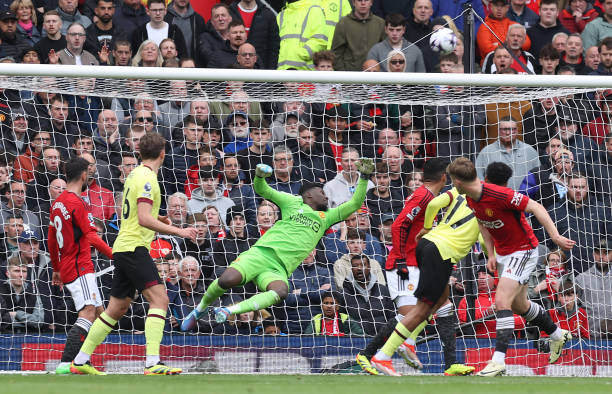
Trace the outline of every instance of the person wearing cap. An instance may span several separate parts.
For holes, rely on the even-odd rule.
[[[508,0],[492,0],[490,3],[491,13],[485,18],[485,25],[480,25],[477,31],[477,43],[480,53],[482,59],[485,59],[488,53],[494,51],[496,47],[501,46],[495,35],[503,40],[507,35],[509,26],[516,23],[508,18],[509,5]],[[531,40],[527,36],[521,49],[526,51],[530,49],[531,45]],[[490,31],[487,26],[491,29]]]
[[[223,196],[222,192],[217,188],[219,181],[219,172],[211,167],[205,167],[200,170],[200,187],[196,189],[192,192],[191,198],[188,202],[188,207],[189,213],[203,212],[204,208],[211,205],[217,208],[222,218],[224,219],[228,209],[235,204],[230,198]]]
[[[354,10],[349,14],[341,18],[337,24],[333,36],[331,48],[336,57],[335,69],[341,71],[360,71],[362,65],[366,58],[367,54],[371,47],[385,39],[385,21],[381,18],[371,13],[372,0],[362,0],[354,2]]]
[[[273,168],[274,172],[269,182],[270,187],[276,190],[294,195],[298,195],[302,185],[302,181],[294,167],[292,151],[284,145],[279,145],[274,149],[273,158]]]
[[[547,44],[553,41],[553,36],[556,34],[561,32],[569,35],[571,33],[558,21],[559,11],[558,0],[541,0],[539,10],[540,19],[537,25],[530,27],[527,32],[528,37],[531,41],[531,48],[530,52],[537,58],[539,54],[540,49]]]
[[[27,48],[32,46],[17,33],[17,17],[13,11],[6,11],[0,11],[0,52],[5,56],[9,56],[15,59]]]
[[[593,161],[592,157],[599,149],[595,140],[580,132],[581,119],[577,111],[563,107],[558,116],[558,120],[554,125],[555,134],[559,136],[564,146],[572,152],[575,160],[579,167],[590,165]]]
[[[610,337],[612,330],[612,291],[610,284],[612,273],[610,269],[612,264],[612,245],[609,238],[601,238],[592,251],[593,262],[590,268],[586,271],[576,276],[575,283],[580,302],[585,307],[588,318],[589,326],[592,337],[601,338]]]
[[[560,284],[556,295],[557,301],[554,308],[549,309],[548,312],[553,322],[563,329],[570,331],[574,338],[590,339],[589,323],[586,312],[584,308],[578,305],[578,301],[574,284],[570,280],[566,280]]]
[[[560,234],[566,235],[576,241],[569,267],[578,273],[585,271],[588,267],[591,256],[591,251],[594,246],[594,234],[612,234],[612,220],[609,208],[594,198],[590,192],[590,187],[586,176],[579,173],[573,173],[568,179],[566,200],[556,203],[550,210],[550,215],[557,227]],[[552,246],[549,239],[549,246]]]
[[[224,156],[222,160],[223,166],[218,187],[224,196],[230,198],[237,205],[242,206],[245,212],[248,223],[255,224],[256,220],[256,197],[254,192],[252,186],[244,181],[244,175],[241,170],[237,156],[229,154]]]
[[[250,140],[249,133],[250,127],[253,122],[245,112],[241,111],[234,111],[226,118],[225,123],[228,138],[228,142],[223,149],[224,153],[235,153],[251,146],[253,142]]]
[[[338,206],[351,198],[355,190],[355,187],[359,179],[359,174],[356,165],[359,159],[359,152],[354,148],[350,147],[346,147],[342,150],[341,159],[341,164],[342,168],[333,179],[329,181],[325,184],[324,189],[329,198],[329,203],[331,208]],[[367,190],[373,189],[374,184],[368,179]]]
[[[518,131],[517,122],[513,119],[509,117],[504,117],[500,119],[498,127],[498,140],[484,147],[478,155],[476,159],[476,169],[480,179],[484,179],[484,172],[489,163],[497,161],[507,163],[511,166],[513,173],[512,177],[508,183],[508,187],[518,191],[522,181],[531,169],[540,165],[538,152],[532,147],[518,139]]]
[[[249,236],[247,229],[247,223],[245,213],[242,206],[237,205],[228,209],[225,220],[229,229],[227,237],[218,242],[213,243],[212,248],[212,252],[214,263],[214,277],[218,278],[233,261],[243,252],[249,249],[254,243],[257,237]]]

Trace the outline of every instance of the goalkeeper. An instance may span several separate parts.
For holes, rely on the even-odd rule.
[[[253,281],[262,292],[237,304],[227,307],[214,308],[215,320],[220,323],[224,322],[229,316],[262,309],[275,304],[288,296],[289,287],[287,279],[315,247],[330,226],[346,219],[364,203],[368,179],[374,168],[373,160],[362,158],[357,166],[361,176],[354,194],[350,200],[333,209],[328,209],[328,199],[321,184],[315,183],[303,184],[300,197],[277,191],[269,186],[264,179],[272,174],[271,166],[263,164],[257,165],[253,185],[257,194],[275,203],[281,209],[282,219],[270,229],[248,250],[242,253],[208,288],[200,303],[184,320],[181,325],[181,331],[190,331],[209,305],[231,288]]]

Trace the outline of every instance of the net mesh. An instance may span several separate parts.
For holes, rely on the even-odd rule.
[[[507,363],[512,374],[584,375],[610,375],[610,344],[607,339],[612,331],[612,289],[607,266],[606,238],[610,221],[610,178],[612,150],[604,137],[609,131],[607,91],[573,88],[378,85],[354,84],[221,82],[4,76],[0,81],[3,156],[0,179],[3,188],[2,217],[0,370],[53,370],[60,357],[67,331],[77,318],[68,289],[52,286],[50,261],[46,249],[50,204],[63,185],[57,180],[64,162],[73,155],[92,155],[92,183],[86,194],[100,234],[111,246],[118,232],[121,195],[124,179],[137,162],[138,139],[147,132],[158,131],[168,139],[166,160],[159,174],[165,212],[179,226],[188,222],[201,230],[197,244],[175,237],[159,236],[151,252],[166,279],[171,303],[161,353],[164,360],[192,372],[269,373],[358,372],[353,358],[397,311],[390,296],[384,267],[390,244],[390,220],[402,210],[403,202],[422,181],[421,167],[430,157],[468,157],[476,162],[480,175],[490,161],[503,160],[515,170],[509,186],[544,204],[561,233],[577,241],[576,247],[555,261],[554,244],[539,223],[531,222],[541,243],[541,261],[528,282],[528,295],[575,336],[559,365],[548,366],[547,337],[515,315],[515,341],[511,342]],[[334,226],[318,245],[314,256],[290,277],[289,298],[275,306],[221,325],[208,316],[200,320],[195,331],[181,334],[177,326],[200,299],[206,287],[280,217],[276,207],[255,195],[251,183],[255,164],[263,162],[274,166],[273,188],[296,194],[304,181],[324,181],[331,205],[346,201],[354,191],[341,169],[355,164],[341,160],[340,145],[387,164],[388,177],[374,178],[364,206],[355,218]],[[491,308],[496,280],[484,275],[484,258],[478,245],[455,269],[451,281],[453,308],[458,320],[457,340],[458,360],[480,367],[490,359],[495,341],[495,321]],[[144,319],[148,305],[139,295],[110,337],[95,353],[91,362],[112,372],[140,372],[144,358]],[[427,373],[439,373],[445,368],[435,320],[417,340],[417,353]],[[350,267],[349,254],[363,252],[372,258],[370,276],[377,287],[359,291]],[[315,316],[322,313],[322,293],[333,289],[340,295],[339,324],[317,325]],[[103,301],[108,301],[114,265],[95,251],[91,252]],[[499,145],[501,129],[508,128],[507,115],[515,119],[520,143],[507,150]],[[6,263],[11,255],[27,263],[23,294]],[[214,305],[230,305],[257,292],[251,284],[230,292]],[[200,168],[210,164],[219,170],[211,195],[199,178]],[[40,232],[39,250],[17,240],[24,228]],[[233,219],[239,210],[245,214],[244,231]],[[400,372],[417,374],[398,359],[395,364]],[[185,117],[191,114],[198,120],[192,131]],[[355,229],[367,234],[365,242],[357,240]],[[196,270],[191,268],[184,256],[196,258]],[[264,126],[270,133],[254,132]]]

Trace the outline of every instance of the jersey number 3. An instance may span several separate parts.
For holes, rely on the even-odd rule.
[[[61,234],[63,223],[60,217],[59,216],[55,216],[53,222],[53,224],[56,230],[56,238],[59,248],[62,249],[63,247],[64,242],[62,232]]]

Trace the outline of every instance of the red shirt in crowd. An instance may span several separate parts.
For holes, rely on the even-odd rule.
[[[589,137],[595,141],[599,145],[603,144],[606,136],[610,131],[609,123],[610,119],[608,115],[603,111],[600,116],[590,122],[583,127],[582,131],[585,136]]]
[[[558,309],[550,309],[548,312],[553,322],[562,329],[569,330],[574,338],[579,336],[585,339],[589,339],[590,335],[589,330],[589,326],[586,311],[582,308],[578,308],[576,313],[570,316],[568,316],[565,310],[560,308]],[[543,335],[547,335],[544,332]]]
[[[101,186],[94,180],[89,186],[81,195],[81,197],[85,197],[90,205],[92,214],[93,216],[102,220],[109,220],[115,214],[115,204],[113,192]]]
[[[503,256],[522,250],[530,250],[538,246],[538,241],[525,217],[524,211],[530,198],[509,188],[486,183],[482,183],[482,194],[478,201],[467,196],[468,206],[472,209],[479,223],[487,228],[494,241],[496,253]]]
[[[496,338],[496,321],[491,307],[495,302],[495,292],[491,293],[480,293],[475,301],[474,319],[478,320],[490,315],[494,317],[481,323],[474,324],[475,333],[477,337],[486,338]],[[457,312],[460,323],[465,323],[468,321],[467,308],[467,302],[465,297],[460,301]],[[520,316],[515,314],[514,317],[515,330],[521,330],[525,328],[525,320]]]

